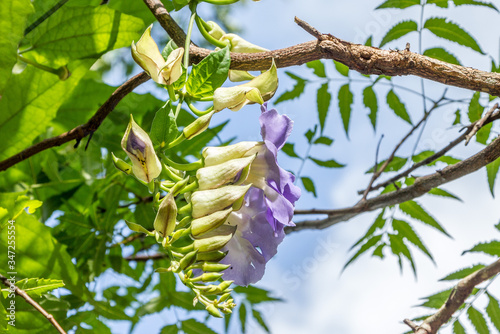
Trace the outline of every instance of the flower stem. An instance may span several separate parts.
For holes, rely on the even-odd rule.
[[[60,78],[59,79],[63,81],[69,78],[70,74],[69,70],[66,66],[62,66],[56,69],[40,64],[32,60],[26,58],[18,54],[18,59],[24,62],[37,68],[56,75]]]
[[[173,161],[166,156],[163,156],[167,164],[174,168],[185,171],[191,171],[196,170],[202,167],[203,165],[202,161],[200,160],[197,161],[192,163],[187,164],[183,164],[177,163]]]
[[[197,26],[199,30],[202,35],[208,42],[217,47],[223,48],[227,46],[229,44],[218,40],[213,37],[207,32],[206,27],[209,25],[202,19],[196,14],[195,20]]]

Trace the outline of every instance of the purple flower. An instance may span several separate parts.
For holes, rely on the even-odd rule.
[[[285,115],[280,115],[275,109],[267,110],[267,103],[261,107],[262,113],[259,119],[261,126],[262,143],[240,143],[226,149],[227,157],[236,159],[257,154],[256,158],[251,162],[249,174],[243,184],[253,184],[245,196],[245,202],[242,208],[230,215],[226,224],[237,225],[237,231],[231,240],[225,247],[229,254],[220,262],[231,265],[224,273],[224,280],[234,280],[235,284],[244,286],[259,281],[263,276],[266,263],[276,254],[278,246],[284,238],[284,226],[294,226],[292,221],[295,201],[300,197],[300,189],[292,183],[295,179],[294,175],[280,167],[277,162],[277,153],[284,145],[292,130],[293,122]],[[214,161],[214,164],[222,164],[221,159],[217,159],[214,155],[224,148],[212,151],[204,150],[205,162]]]

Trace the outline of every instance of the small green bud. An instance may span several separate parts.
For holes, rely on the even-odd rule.
[[[206,309],[209,313],[210,314],[215,317],[221,318],[223,317],[219,310],[215,305],[211,304],[210,304],[206,306]]]
[[[159,207],[154,223],[154,227],[157,232],[163,237],[167,237],[174,231],[176,223],[177,211],[177,207],[173,195],[170,193],[163,199]]]
[[[212,117],[214,113],[214,111],[211,112],[198,118],[193,122],[187,126],[183,129],[183,133],[186,139],[191,139],[200,134],[204,132],[208,127],[210,123]]]
[[[180,260],[179,265],[180,269],[183,270],[188,267],[192,265],[196,260],[196,255],[197,257],[198,250],[195,250],[187,254]]]
[[[197,261],[212,261],[217,262],[221,260],[226,256],[228,252],[217,251],[213,251],[211,252],[206,252],[198,253],[197,257]]]
[[[209,262],[205,262],[201,264],[201,269],[206,272],[219,272],[224,270],[231,266],[229,265],[224,264]]]
[[[112,159],[115,167],[119,170],[123,172],[128,175],[132,174],[132,166],[128,164],[123,160],[115,156],[114,153],[110,153],[112,154]]]
[[[217,280],[224,274],[220,273],[203,273],[202,275],[192,278],[188,279],[192,282],[202,281],[203,282],[212,282]]]
[[[219,298],[218,302],[221,303],[227,300],[231,295],[231,293],[229,292],[224,294]]]

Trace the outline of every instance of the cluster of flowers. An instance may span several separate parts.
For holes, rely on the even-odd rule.
[[[275,93],[278,84],[276,67],[273,62],[271,69],[256,77],[241,71],[230,71],[230,79],[252,79],[247,83],[232,87],[222,87],[215,90],[213,98],[213,111],[184,128],[182,136],[187,140],[206,130],[213,114],[226,108],[236,111],[250,103],[261,103],[260,121],[262,141],[247,141],[223,147],[205,147],[202,153],[203,159],[187,172],[179,165],[166,158],[161,162],[147,133],[131,119],[122,141],[122,147],[132,162],[131,166],[114,156],[116,166],[128,174],[132,174],[145,184],[155,184],[155,198],[158,208],[154,225],[155,231],[151,232],[164,247],[171,259],[171,266],[162,271],[176,272],[183,282],[196,293],[195,302],[201,302],[212,315],[221,316],[220,312],[229,313],[234,306],[229,287],[233,283],[245,286],[260,280],[264,273],[266,263],[277,253],[277,248],[284,238],[284,227],[292,225],[294,205],[300,195],[300,189],[294,185],[294,176],[277,164],[277,155],[291,133],[293,122],[285,115],[281,115],[274,109],[268,109],[266,101]],[[135,61],[159,84],[170,85],[181,77],[183,71],[181,65],[184,50],[180,48],[173,50],[165,61],[151,36],[151,26],[136,44],[132,44],[132,54]],[[264,50],[247,42],[235,35],[224,33],[214,22],[208,22],[211,36],[220,41],[228,41],[233,52],[260,52]],[[159,181],[163,170],[170,180]],[[202,283],[222,280],[218,285]],[[160,190],[164,190],[167,194],[160,199]],[[221,296],[213,301],[209,297],[214,295]]]

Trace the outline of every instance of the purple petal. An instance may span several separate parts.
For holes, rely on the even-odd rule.
[[[267,103],[264,103],[261,108],[262,113],[259,119],[261,126],[261,134],[264,141],[271,141],[278,150],[282,148],[290,134],[292,130],[293,125],[293,121],[289,117],[285,115],[281,115],[274,109],[267,110]]]

